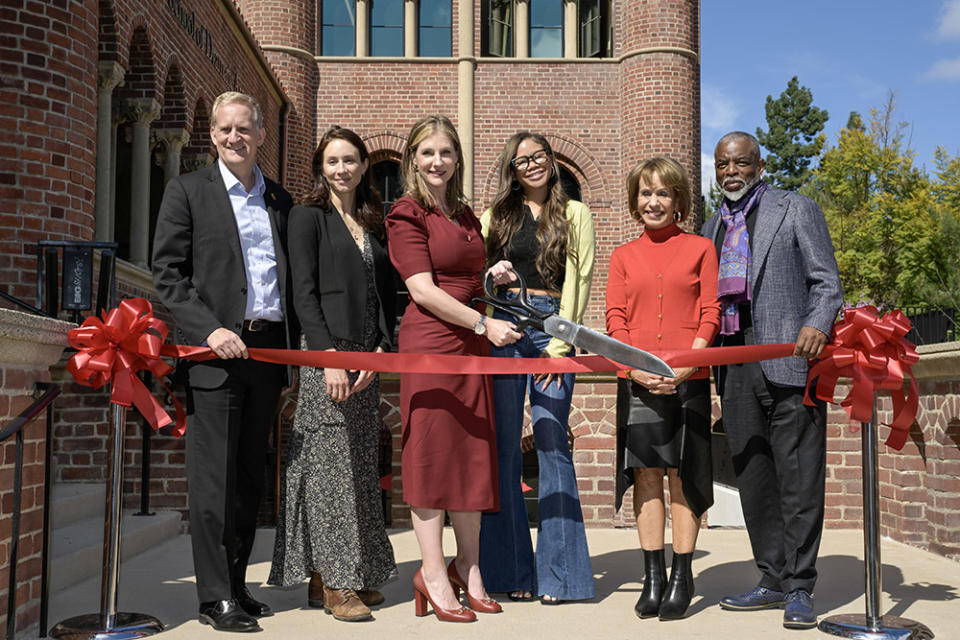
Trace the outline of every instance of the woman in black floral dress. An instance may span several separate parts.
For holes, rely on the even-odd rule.
[[[354,621],[372,618],[369,607],[384,601],[377,587],[396,575],[393,551],[384,527],[377,467],[381,421],[379,413],[379,378],[375,372],[303,367],[296,415],[289,446],[285,484],[269,583],[282,586],[296,585],[310,576],[309,605],[324,608],[338,620]],[[303,329],[302,345],[304,349],[381,352],[390,349],[394,326],[394,275],[386,251],[381,198],[372,185],[367,148],[356,133],[336,126],[325,133],[313,157],[314,188],[304,205],[292,208],[289,221],[289,248],[295,304]]]

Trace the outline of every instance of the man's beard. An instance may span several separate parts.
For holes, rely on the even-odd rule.
[[[722,190],[725,198],[732,202],[737,202],[749,192],[755,185],[759,183],[762,177],[758,172],[758,175],[752,180],[736,191],[728,191],[725,186],[722,186]],[[736,180],[734,178],[729,178],[723,181],[725,182]]]

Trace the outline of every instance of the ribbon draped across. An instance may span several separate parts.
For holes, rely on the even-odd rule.
[[[124,407],[135,406],[156,430],[174,421],[173,433],[179,437],[185,432],[184,410],[174,397],[176,421],[172,420],[135,374],[145,368],[159,378],[173,370],[161,356],[207,361],[218,358],[209,347],[164,345],[168,330],[162,321],[153,317],[151,304],[145,299],[127,299],[101,319],[91,316],[69,334],[69,343],[78,350],[66,366],[80,384],[96,388],[113,381],[111,401]],[[838,377],[853,377],[855,387],[841,404],[853,420],[870,421],[874,391],[881,389],[901,390],[904,374],[918,358],[913,346],[903,338],[911,324],[898,310],[878,320],[875,308],[848,309],[842,322],[837,325],[834,345],[828,345],[821,359],[811,368],[809,380],[818,377],[816,397],[831,402]],[[416,353],[372,353],[248,348],[250,359],[286,365],[368,370],[383,372],[443,374],[491,374],[612,372],[625,367],[607,358],[595,355],[555,358],[505,358]],[[792,356],[794,343],[659,351],[653,352],[673,367],[716,366]],[[918,406],[916,383],[911,379],[911,396],[905,400],[894,395],[895,429],[886,443],[900,449]]]
[[[881,316],[873,305],[845,310],[843,320],[835,326],[833,347],[810,370],[808,379],[817,378],[816,397],[834,403],[835,387],[840,376],[852,378],[852,388],[841,403],[851,420],[867,423],[873,419],[873,397],[879,390],[890,390],[894,414],[886,444],[898,450],[902,449],[918,410],[919,396],[917,384],[911,372],[912,365],[920,359],[913,344],[904,337],[911,328],[911,323],[901,311],[896,310]],[[908,395],[903,394],[903,385],[907,374],[910,378]],[[812,404],[808,394],[805,403]]]

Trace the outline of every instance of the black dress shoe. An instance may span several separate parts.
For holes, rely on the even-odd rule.
[[[222,600],[210,602],[201,603],[199,611],[199,622],[210,625],[216,630],[232,632],[255,632],[263,630],[259,626],[257,620],[243,611],[235,600]]]
[[[258,617],[266,617],[274,615],[271,608],[265,603],[255,600],[250,593],[246,586],[242,586],[237,589],[234,595],[234,599],[243,611],[251,616]]]
[[[785,604],[784,608],[783,627],[790,629],[805,629],[815,627],[817,623],[817,619],[814,610],[814,605],[812,596],[806,590],[801,589],[790,592],[784,599]]]

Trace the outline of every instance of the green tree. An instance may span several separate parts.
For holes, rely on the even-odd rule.
[[[926,276],[919,286],[919,296],[928,304],[944,309],[960,310],[960,156],[952,157],[941,147],[935,151],[935,175],[931,187],[939,233],[932,234],[920,248],[921,261],[916,268]]]
[[[891,92],[883,108],[872,110],[868,126],[852,114],[847,127],[841,130],[837,145],[824,153],[811,186],[828,219],[847,301],[852,302],[869,301],[888,307],[943,303],[942,299],[931,298],[931,292],[938,286],[937,278],[949,279],[949,251],[944,235],[951,218],[943,218],[949,208],[937,202],[950,200],[951,192],[940,178],[934,182],[921,170],[913,165],[913,152],[903,144],[907,124],[894,122],[895,94]],[[960,162],[954,167],[944,153],[942,167],[947,182],[955,170],[960,176]]]
[[[786,90],[776,99],[771,96],[767,97],[765,106],[768,131],[757,128],[756,133],[758,141],[768,152],[765,161],[765,174],[773,185],[785,189],[796,190],[808,182],[811,174],[811,164],[820,154],[826,140],[823,130],[828,117],[828,112],[813,105],[812,93],[810,89],[799,84],[798,77],[794,76],[788,83]]]

